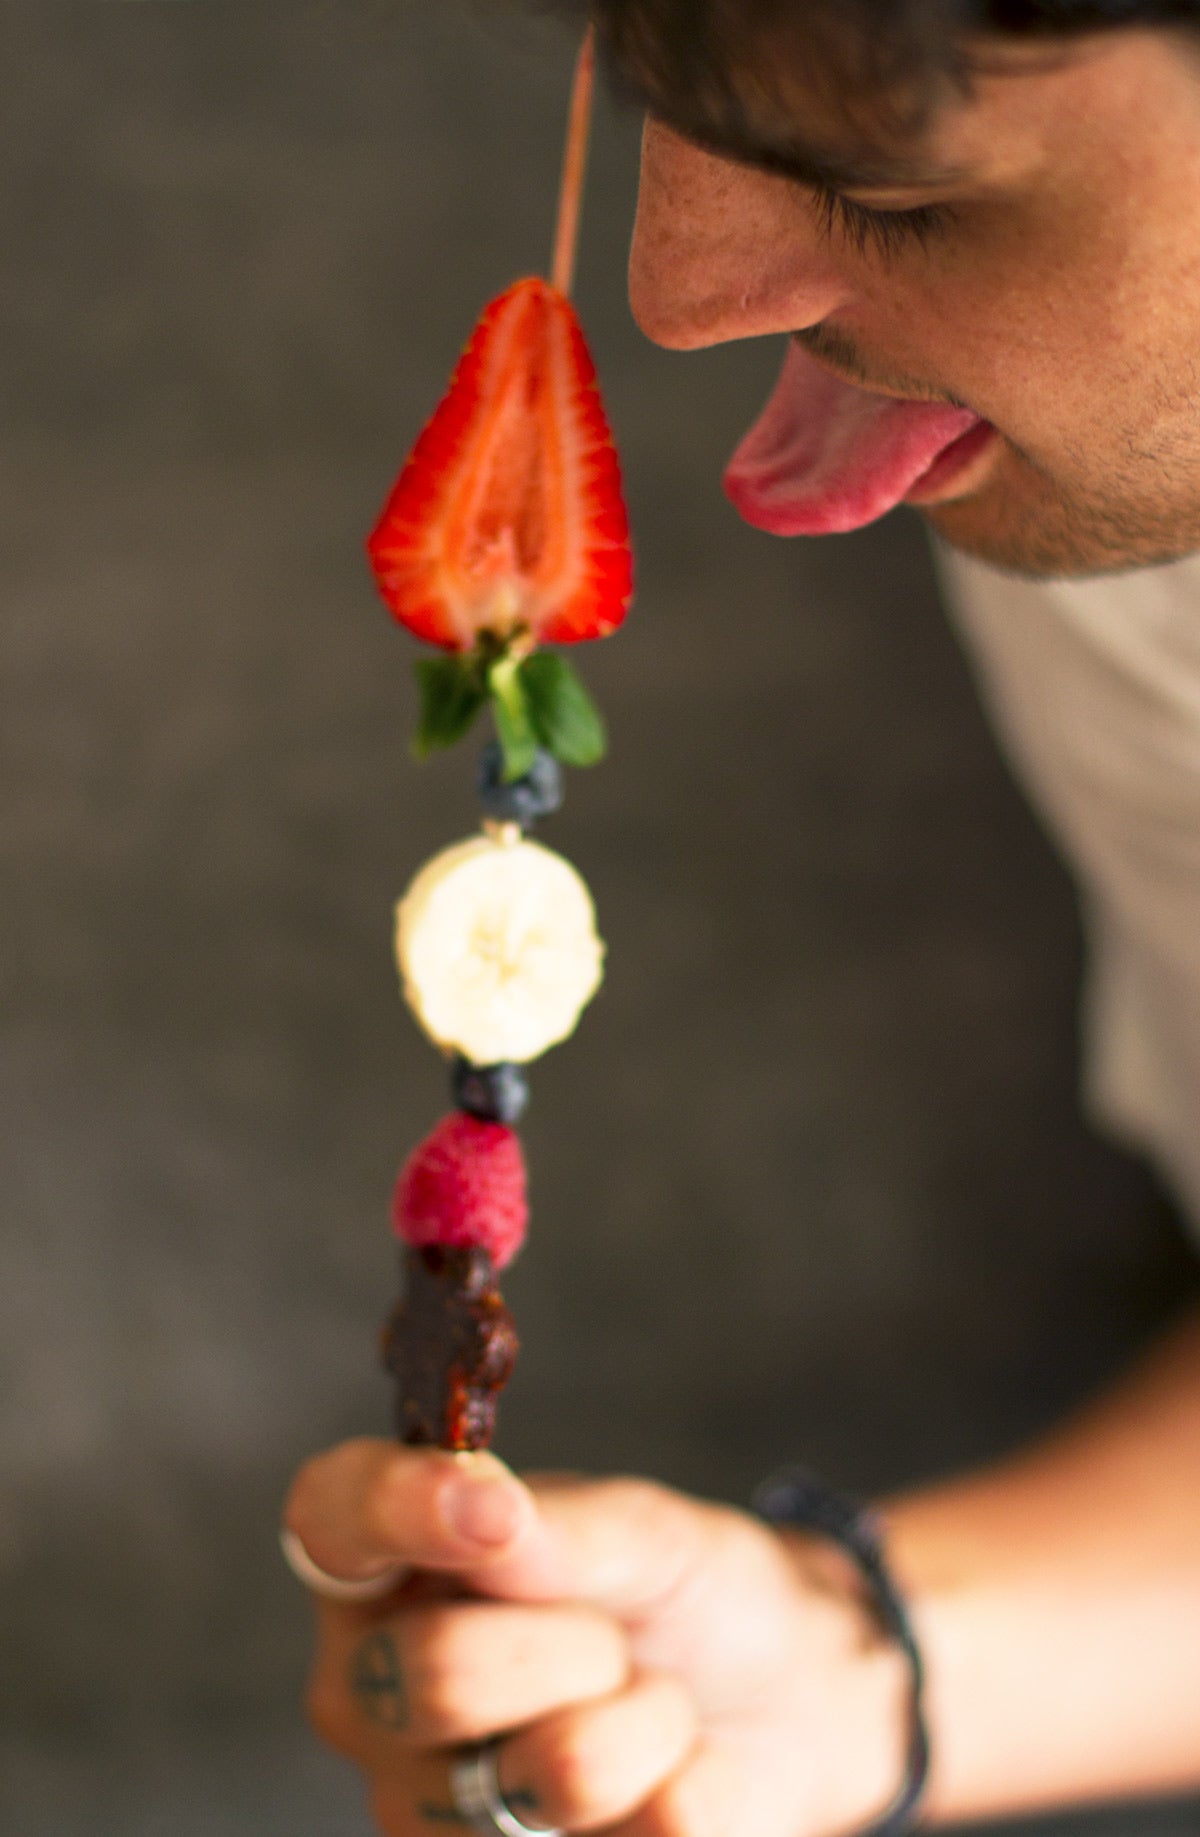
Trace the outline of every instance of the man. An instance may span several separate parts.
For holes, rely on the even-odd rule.
[[[1147,1150],[1200,1222],[1200,559],[1200,43],[1132,0],[1121,8],[1015,5],[989,21],[930,0],[801,5],[799,0],[603,0],[599,21],[614,62],[649,105],[629,288],[635,314],[650,337],[677,349],[782,331],[792,336],[779,388],[731,462],[726,489],[749,520],[783,535],[845,530],[908,500],[949,546],[945,565],[1001,724],[1080,871],[1092,939],[1090,1093],[1110,1125]],[[497,1737],[498,1829],[618,1830],[622,1837],[832,1837],[878,1819],[903,1775],[909,1694],[906,1658],[880,1630],[855,1569],[830,1543],[636,1482],[520,1482],[486,1455],[461,1459],[360,1442],[312,1461],[294,1484],[286,1520],[311,1562],[377,1601],[323,1602],[311,1707],[319,1728],[367,1770],[380,1830],[403,1837],[467,1822],[453,1752]],[[925,1654],[933,1760],[925,1809],[935,1819],[971,1817],[1200,1784],[1200,1319],[1191,1318],[1078,1423],[998,1468],[889,1503],[884,1543]]]

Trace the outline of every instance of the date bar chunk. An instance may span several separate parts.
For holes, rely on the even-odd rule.
[[[455,1249],[429,1245],[404,1251],[405,1290],[384,1331],[383,1362],[398,1384],[396,1423],[399,1440],[410,1445],[433,1445],[456,1451],[487,1448],[494,1431],[498,1394],[514,1369],[519,1343],[513,1319],[501,1296],[489,1254],[481,1248]]]

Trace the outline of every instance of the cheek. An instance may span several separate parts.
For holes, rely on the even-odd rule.
[[[1127,433],[1146,413],[1147,363],[1156,354],[1146,350],[1145,267],[1110,223],[1101,235],[1084,220],[1003,225],[980,217],[944,252],[929,251],[905,291],[904,318],[918,344],[911,366],[960,396],[1035,457],[1049,456],[1119,426]]]

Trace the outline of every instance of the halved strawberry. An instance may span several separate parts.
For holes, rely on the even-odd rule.
[[[621,624],[632,596],[632,560],[617,457],[595,381],[594,367],[573,308],[563,292],[537,277],[519,280],[486,307],[451,380],[450,389],[420,436],[389,497],[367,547],[380,591],[396,618],[417,636],[448,651],[469,651],[483,632],[503,640],[526,630],[534,640],[567,643],[606,636]]]

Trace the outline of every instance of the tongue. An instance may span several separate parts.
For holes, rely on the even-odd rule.
[[[980,420],[967,409],[897,399],[863,390],[833,377],[791,339],[781,376],[759,419],[740,442],[723,477],[726,494],[746,521],[780,536],[815,535],[845,531],[869,523],[895,506],[945,449]]]

